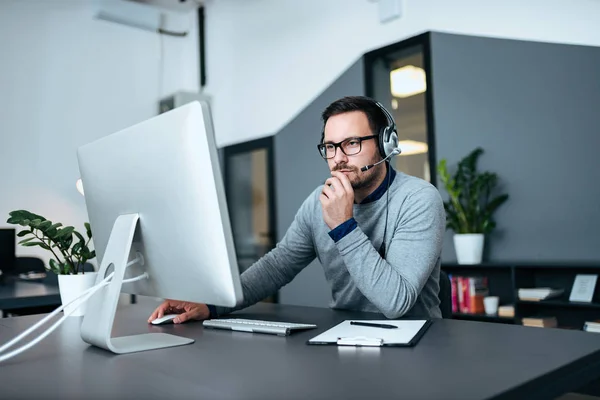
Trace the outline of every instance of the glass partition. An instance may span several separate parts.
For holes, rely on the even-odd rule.
[[[426,180],[435,184],[435,158],[433,152],[433,134],[428,118],[431,114],[430,110],[427,83],[427,78],[428,69],[426,65],[425,44],[417,43],[401,43],[369,53],[365,57],[367,95],[381,102],[390,112],[395,120],[399,137],[399,145],[402,151],[392,162],[396,169],[403,172]]]

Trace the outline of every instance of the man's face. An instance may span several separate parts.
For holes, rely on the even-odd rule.
[[[360,141],[360,153],[353,155],[347,155],[338,147],[333,158],[327,159],[328,165],[331,171],[341,171],[347,176],[354,190],[368,187],[376,178],[376,168],[361,173],[360,168],[378,161],[381,159],[377,147],[377,138]],[[373,135],[366,114],[360,111],[354,111],[336,115],[329,118],[325,126],[324,135],[324,143],[338,143],[350,138],[354,138],[367,137]]]

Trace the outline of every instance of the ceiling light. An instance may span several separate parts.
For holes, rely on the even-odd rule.
[[[391,92],[394,97],[404,98],[418,94],[426,91],[426,78],[425,71],[421,68],[409,65],[390,71],[390,84]]]
[[[402,140],[397,144],[401,151],[400,156],[406,156],[419,154],[423,154],[428,152],[428,147],[427,143],[411,140]]]

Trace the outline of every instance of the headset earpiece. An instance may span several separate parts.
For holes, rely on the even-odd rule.
[[[392,116],[386,108],[379,102],[375,101],[375,103],[382,111],[385,114],[387,122],[387,126],[382,129],[379,133],[378,142],[379,140],[379,151],[382,158],[388,157],[394,150],[398,149],[398,136],[395,123]]]

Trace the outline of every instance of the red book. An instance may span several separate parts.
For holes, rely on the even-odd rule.
[[[467,277],[460,277],[459,284],[460,282],[460,292],[459,296],[462,295],[460,310],[461,314],[462,313],[468,314],[470,312],[469,307],[470,302],[469,291],[469,278]]]
[[[452,298],[451,296],[452,302],[452,311],[453,313],[457,313],[459,309],[458,302],[458,290],[457,277],[451,275],[450,278],[451,284],[451,288]]]

